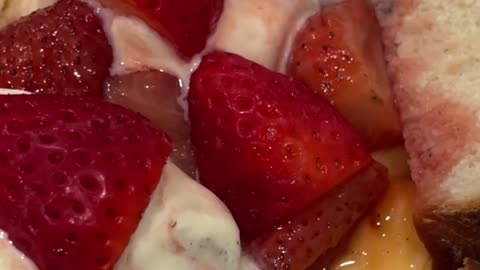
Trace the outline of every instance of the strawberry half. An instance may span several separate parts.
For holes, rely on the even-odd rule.
[[[388,170],[376,162],[372,166],[335,189],[325,197],[317,201],[306,210],[294,218],[267,234],[257,239],[248,247],[248,251],[259,264],[262,270],[304,270],[314,263],[318,258],[337,246],[342,239],[347,235],[356,223],[384,194],[388,186]]]
[[[171,151],[171,144],[166,135],[141,116],[124,108],[103,101],[53,95],[33,95],[29,96],[0,96],[0,228],[7,232],[16,247],[23,252],[42,270],[80,270],[111,269],[121,255],[140,220],[142,213],[149,203],[151,193],[158,183],[162,170]]]
[[[402,140],[401,126],[399,116],[394,105],[390,83],[387,75],[380,28],[373,7],[365,0],[347,0],[339,3],[324,7],[320,12],[309,19],[303,29],[298,34],[294,43],[288,69],[289,74],[296,78],[305,82],[320,95],[328,99],[352,124],[362,135],[372,148],[377,149],[400,144]]]
[[[271,230],[276,223],[285,221],[293,216],[362,169],[370,165],[372,160],[360,139],[350,126],[330,105],[302,83],[249,61],[237,55],[221,52],[213,52],[205,57],[192,77],[188,99],[193,143],[201,182],[223,200],[232,212],[240,228],[243,238],[247,239],[261,232]]]
[[[103,97],[103,83],[106,77],[113,58],[111,48],[103,31],[101,21],[90,7],[82,1],[76,0],[60,0],[56,5],[32,14],[5,28],[0,31],[0,87],[6,88],[23,89],[31,92],[51,94],[77,95],[97,97]]]
[[[207,40],[213,32],[223,11],[224,4],[224,0],[97,0],[103,5],[127,14],[136,16],[140,18],[165,38],[170,41],[181,55],[186,58],[190,58],[199,53],[206,47]]]

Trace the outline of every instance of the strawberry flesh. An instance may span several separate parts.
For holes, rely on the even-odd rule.
[[[114,9],[123,13],[136,16],[140,18],[165,38],[170,41],[181,55],[186,58],[191,58],[196,54],[201,52],[206,46],[208,39],[215,29],[218,21],[223,11],[224,4],[224,0],[126,0],[97,0],[103,5]]]
[[[324,7],[321,11],[309,19],[304,27],[298,34],[294,43],[287,72],[294,77],[305,82],[320,95],[328,99],[352,124],[362,135],[373,150],[396,145],[402,143],[402,137],[400,119],[394,104],[390,83],[387,74],[382,42],[381,30],[373,8],[367,0],[347,0],[339,3]]]
[[[171,144],[167,136],[141,116],[122,107],[98,100],[50,95],[0,96],[0,206],[0,228],[7,232],[16,247],[30,258],[40,270],[77,270],[112,269],[128,243],[140,220],[142,213],[149,203],[151,193],[158,183],[164,165],[171,150]]]
[[[232,212],[240,228],[243,239],[249,239],[264,231],[269,231],[276,224],[287,220],[359,171],[371,164],[372,160],[366,148],[358,136],[343,118],[336,112],[334,108],[302,83],[268,69],[234,54],[219,52],[213,52],[205,57],[192,77],[188,99],[194,149],[201,182],[223,200]]]
[[[173,151],[170,158],[177,166],[189,175],[194,177],[196,168],[193,156],[190,139],[190,128],[188,123],[185,118],[185,112],[180,106],[177,100],[181,94],[181,89],[177,78],[169,74],[157,71],[142,71],[124,75],[114,76],[107,79],[106,96],[109,101],[138,112],[145,116],[172,138],[174,145]]]
[[[316,202],[305,211],[286,223],[278,227],[273,231],[255,240],[249,247],[249,252],[264,270],[304,270],[320,257],[336,247],[339,243],[349,232],[360,218],[380,199],[387,189],[388,185],[388,170],[376,162],[370,167],[335,189],[325,197]]]
[[[32,92],[50,94],[58,94],[97,97],[101,98],[103,94],[102,87],[113,58],[111,48],[103,31],[101,21],[90,7],[82,1],[76,0],[62,0],[51,7],[34,13],[5,28],[0,31],[0,87],[22,89]]]

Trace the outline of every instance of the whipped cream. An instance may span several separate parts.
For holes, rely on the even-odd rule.
[[[0,29],[7,25],[20,18],[21,17],[28,15],[33,12],[39,9],[44,8],[53,4],[59,0],[0,0]]]
[[[108,33],[114,48],[114,62],[111,69],[111,75],[120,75],[132,72],[154,69],[167,72],[182,78],[190,77],[190,66],[178,56],[168,42],[151,29],[141,20],[131,17],[117,16],[112,20]]]
[[[292,33],[296,33],[299,24],[303,26],[303,21],[310,15],[319,10],[320,6],[318,0],[264,0],[260,1],[256,0],[227,0],[225,3],[225,10],[219,22],[216,32],[210,40],[210,45],[212,48],[226,51],[238,54],[250,60],[263,65],[273,70],[281,70],[282,57],[284,50],[289,51],[289,38]]]
[[[20,252],[13,246],[12,242],[8,239],[8,235],[4,232],[0,230],[0,270],[37,270],[37,268],[24,254]]]
[[[133,236],[127,249],[116,266],[115,270],[150,270],[165,269],[188,270],[211,270],[240,269],[242,263],[249,268],[242,269],[255,269],[243,260],[241,256],[239,229],[229,211],[217,197],[185,174],[169,161],[163,171],[163,175],[157,188],[137,230]]]

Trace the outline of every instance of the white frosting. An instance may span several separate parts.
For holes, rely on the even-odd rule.
[[[282,69],[279,65],[281,65],[283,52],[285,50],[289,51],[288,44],[288,40],[290,33],[294,32],[298,29],[298,25],[297,21],[303,21],[306,16],[318,11],[320,6],[318,0],[264,0],[260,1],[256,0],[227,0],[225,3],[225,10],[220,20],[215,34],[210,41],[212,47],[218,49],[235,53],[274,70]]]
[[[229,211],[215,195],[189,177],[169,161],[164,169],[160,183],[153,196],[150,204],[143,217],[140,225],[130,242],[129,246],[117,265],[116,270],[154,270],[165,269],[188,270],[210,270],[239,269],[242,261],[239,232],[238,228]]]
[[[167,71],[182,78],[189,76],[189,65],[178,56],[170,44],[149,28],[143,21],[132,17],[116,16],[111,23],[109,34],[114,45],[115,61],[110,72],[114,75],[119,75],[131,72],[142,70],[154,69],[163,71]]]

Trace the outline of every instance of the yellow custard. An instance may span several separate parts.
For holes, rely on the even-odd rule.
[[[385,197],[370,214],[366,216],[356,229],[345,251],[334,262],[329,270],[408,270],[431,270],[431,258],[416,233],[412,218],[415,195],[415,185],[410,179],[404,150],[399,148],[375,154],[376,159],[388,166],[391,176],[391,185]]]

